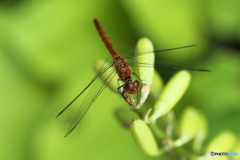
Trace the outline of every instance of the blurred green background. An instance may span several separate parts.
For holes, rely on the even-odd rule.
[[[111,39],[117,50],[133,49],[138,39],[142,37],[148,37],[153,43],[156,49],[164,49],[194,44],[199,45],[196,47],[158,54],[157,58],[176,63],[213,70],[209,73],[199,72],[192,72],[192,82],[186,94],[175,109],[177,118],[186,105],[193,105],[207,115],[209,125],[208,140],[211,139],[223,130],[230,130],[239,136],[240,130],[239,126],[240,118],[240,31],[240,0],[234,0],[227,1],[221,0],[202,0],[194,1],[186,0],[174,1],[120,0],[116,1],[104,0],[88,1],[68,0],[51,0],[47,1],[33,0],[1,0],[0,5],[0,68],[1,72],[0,85],[0,107],[1,139],[0,148],[1,152],[0,159],[9,160],[56,160],[70,159],[75,160],[79,159],[98,160],[105,159],[124,160],[137,159],[153,159],[142,153],[134,142],[129,131],[123,128],[114,117],[114,110],[120,106],[128,108],[125,102],[117,95],[106,89],[94,104],[75,131],[67,138],[63,137],[78,105],[74,105],[71,109],[59,118],[54,119],[58,112],[74,98],[90,81],[95,74],[92,68],[94,60],[108,58],[109,54],[102,43],[96,31],[92,21],[92,17],[97,17]],[[176,71],[168,69],[160,69],[160,73],[166,81]],[[163,155],[162,159],[166,159]]]

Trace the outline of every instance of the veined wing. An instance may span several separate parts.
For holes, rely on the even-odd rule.
[[[161,61],[157,60],[154,64],[142,63],[134,62],[128,63],[132,66],[141,67],[154,67],[158,68],[158,67],[162,68],[166,68],[177,69],[184,70],[199,71],[205,71],[209,72],[211,70],[202,69],[197,67],[182,65],[169,62]]]
[[[56,118],[58,117],[71,106],[71,104],[75,102],[78,98],[79,97],[94,83],[98,78],[104,74],[107,70],[113,66],[114,65],[106,65],[108,66],[103,66],[99,73],[95,76],[91,82],[78,94],[66,107],[60,111],[56,117]]]
[[[62,114],[65,110],[69,108],[71,104],[77,100],[87,89],[90,89],[89,93],[88,93],[83,101],[80,106],[77,112],[69,126],[69,127],[65,135],[65,137],[69,135],[76,127],[79,123],[90,107],[97,98],[105,88],[111,81],[116,74],[116,71],[112,64],[107,64],[109,65],[104,65],[102,69],[100,71],[88,85],[84,88],[82,92],[81,92],[64,108],[56,117],[56,118]],[[103,79],[102,81],[101,77],[105,77],[104,81]]]
[[[141,52],[143,51],[138,52],[137,50],[137,52],[134,50],[132,50],[122,51],[126,53],[124,54],[126,55],[122,56],[128,59],[130,59],[137,56],[142,56],[147,54],[151,54],[155,53],[154,54],[162,52],[170,51],[180,49],[188,48],[198,46],[196,45],[187,45],[189,46],[184,46],[178,47],[167,49],[160,50],[148,51],[150,52],[145,51]]]
[[[92,83],[92,86],[89,92],[81,104],[78,110],[68,128],[65,134],[65,137],[67,137],[76,127],[82,119],[85,114],[93,103],[98,97],[108,84],[109,84],[116,74],[116,72],[115,68],[110,65],[110,69],[105,71],[105,72],[97,76],[96,80]],[[107,77],[106,80],[103,81],[100,76]]]
[[[211,70],[207,70],[195,67],[190,66],[182,65],[177,64],[163,61],[158,60],[153,64],[152,62],[150,63],[147,62],[148,61],[146,58],[146,62],[143,63],[144,62],[136,62],[134,59],[134,57],[143,56],[147,56],[149,54],[155,54],[161,52],[169,51],[179,49],[187,48],[197,46],[195,45],[187,45],[189,46],[185,46],[173,48],[161,50],[149,51],[150,52],[145,51],[141,52],[142,51],[138,52],[138,51],[133,53],[133,54],[126,56],[124,56],[128,59],[128,63],[132,66],[143,67],[154,67],[169,68],[185,70],[200,71],[209,71]]]
[[[202,69],[197,67],[191,66],[181,65],[169,62],[161,61],[157,61],[156,63],[155,61],[155,66],[157,67],[166,68],[170,68],[184,70],[199,71],[205,71],[210,72],[210,70]]]

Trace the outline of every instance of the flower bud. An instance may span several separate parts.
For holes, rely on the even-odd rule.
[[[160,151],[158,149],[157,143],[154,137],[152,132],[148,126],[144,121],[140,120],[133,120],[131,126],[130,125],[131,132],[133,136],[134,139],[138,145],[142,150],[145,153],[150,156],[156,156],[160,155]]]
[[[175,142],[175,146],[180,146],[191,140],[196,136],[199,125],[198,126],[199,120],[199,115],[198,110],[192,107],[187,107],[182,114],[179,125],[179,132],[180,138],[176,141]]]
[[[190,73],[187,71],[181,70],[183,71],[178,71],[169,81],[164,88],[159,98],[154,107],[154,112],[150,119],[152,123],[155,123],[156,119],[166,114],[170,111],[172,110],[172,109],[177,103],[181,98],[185,92],[189,85],[191,77]]]
[[[237,144],[237,140],[238,142],[237,136],[233,133],[229,131],[223,131],[219,134],[211,141],[210,142],[207,146],[206,150],[206,154],[210,154],[208,153],[212,151],[221,152],[227,152],[234,151],[232,150],[236,148],[235,147]]]
[[[155,70],[154,71],[153,81],[150,89],[150,96],[155,100],[157,100],[158,99],[161,92],[163,88],[163,84],[164,84],[163,80],[159,73]]]
[[[150,87],[152,83],[154,72],[154,63],[155,55],[153,52],[153,47],[152,43],[149,39],[145,38],[140,38],[137,44],[136,51],[139,55],[133,58],[138,67],[136,67],[136,70],[139,77],[142,82],[141,96],[140,101],[137,105],[136,108],[140,108],[146,100],[148,96],[150,91]]]

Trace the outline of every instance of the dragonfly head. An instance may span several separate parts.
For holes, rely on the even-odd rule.
[[[129,81],[129,82],[125,84],[124,89],[126,91],[130,94],[133,94],[139,91],[137,90],[140,85],[139,81],[135,80],[137,81],[131,82],[133,81]]]

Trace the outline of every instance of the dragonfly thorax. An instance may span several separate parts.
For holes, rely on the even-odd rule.
[[[134,82],[130,81],[127,82],[124,86],[124,90],[130,94],[133,94],[137,92],[138,90],[136,89],[138,89],[140,85],[139,81],[135,80]]]

